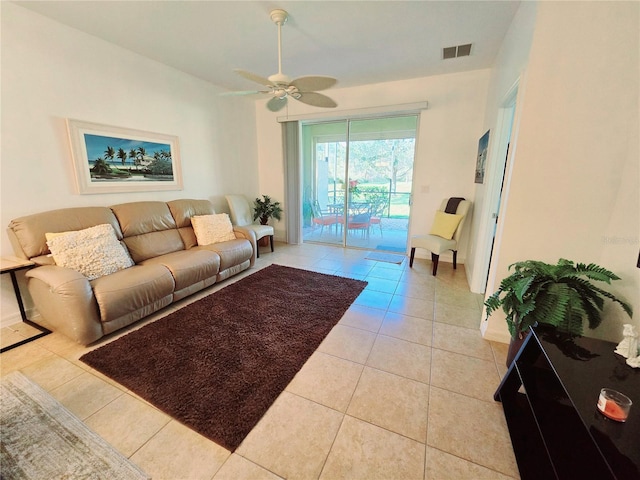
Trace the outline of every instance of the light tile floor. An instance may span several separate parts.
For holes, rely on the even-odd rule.
[[[491,398],[505,370],[506,346],[482,340],[479,331],[482,297],[469,292],[463,265],[454,271],[449,263],[440,264],[437,278],[430,275],[430,261],[417,259],[410,270],[406,258],[401,265],[366,260],[367,251],[308,244],[297,246],[278,244],[274,253],[264,250],[251,273],[272,263],[367,280],[368,286],[241,445],[233,454],[176,422],[118,384],[80,362],[80,355],[127,332],[112,336],[86,349],[55,333],[0,355],[1,375],[18,369],[44,388],[84,422],[155,479],[399,479],[506,479],[519,477],[501,406]],[[129,328],[138,328],[244,276],[240,275],[179,303]],[[25,334],[22,324],[2,331],[3,343]]]

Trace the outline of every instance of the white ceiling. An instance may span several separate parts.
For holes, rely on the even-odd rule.
[[[265,77],[277,72],[277,28],[268,15],[273,8],[283,8],[289,13],[289,19],[282,29],[283,51],[283,72],[293,78],[304,75],[328,75],[339,79],[338,88],[486,68],[491,66],[520,2],[516,1],[178,1],[55,1],[16,1],[18,5],[230,90],[248,90],[257,86],[233,73],[237,67]],[[442,47],[473,43],[471,56],[442,61]]]

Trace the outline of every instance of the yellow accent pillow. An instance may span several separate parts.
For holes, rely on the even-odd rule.
[[[440,211],[436,211],[436,215],[431,229],[430,234],[439,236],[446,239],[452,239],[453,236],[463,216],[464,215],[451,214]]]

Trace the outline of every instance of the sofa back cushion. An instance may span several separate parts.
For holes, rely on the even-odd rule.
[[[186,249],[192,248],[197,245],[197,240],[191,222],[191,217],[198,215],[210,215],[215,214],[213,206],[208,200],[188,199],[179,199],[167,203],[169,208],[178,228],[181,237]]]
[[[111,224],[119,241],[123,235],[117,220],[112,211],[106,207],[77,207],[48,211],[18,218],[11,221],[8,228],[8,233],[17,256],[29,258],[38,264],[54,263],[52,258],[46,257],[50,252],[46,242],[45,234],[81,230],[101,224]]]
[[[125,243],[134,262],[139,263],[149,258],[185,249],[184,245],[168,206],[165,202],[153,201],[135,202],[116,205],[110,207],[119,222]]]

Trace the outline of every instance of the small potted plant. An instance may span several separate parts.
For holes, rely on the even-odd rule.
[[[273,218],[280,221],[283,211],[280,205],[280,202],[274,201],[267,195],[263,195],[261,199],[256,197],[254,204],[254,213],[253,217],[254,221],[259,219],[261,225],[267,225],[270,219]],[[260,241],[268,244],[269,239],[266,237],[264,237]]]
[[[507,365],[508,367],[520,348],[529,329],[536,324],[548,326],[568,339],[583,335],[583,321],[587,318],[589,328],[594,329],[601,325],[605,298],[617,302],[631,318],[632,307],[611,293],[596,286],[590,281],[601,281],[610,284],[612,280],[619,280],[617,275],[595,264],[586,265],[561,258],[556,265],[530,260],[515,263],[508,268],[515,269],[513,273],[502,280],[499,289],[485,301],[487,317],[501,307],[504,312],[511,337]]]
[[[267,195],[263,195],[262,199],[256,197],[254,204],[254,213],[253,220],[259,219],[261,225],[266,225],[272,217],[278,220],[281,220],[281,215],[283,211],[280,205],[280,202],[274,201]]]

